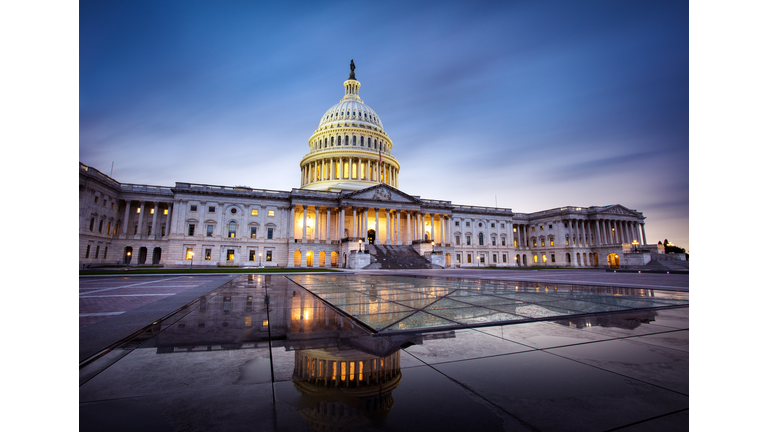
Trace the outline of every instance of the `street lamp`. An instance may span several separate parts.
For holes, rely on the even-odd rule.
[[[637,247],[639,244],[639,243],[636,239],[632,241],[632,245],[634,245],[635,252],[637,252]]]
[[[190,269],[192,269],[192,265],[194,256],[194,252],[190,252]]]
[[[126,254],[128,259],[127,260],[126,265],[129,264],[131,255],[131,253],[129,250]]]
[[[358,239],[359,247],[359,252],[362,252],[362,239]]]
[[[434,255],[435,251],[435,242],[433,241],[432,240],[431,244],[433,248],[432,254],[433,253]]]

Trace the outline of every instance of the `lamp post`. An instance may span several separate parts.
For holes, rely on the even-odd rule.
[[[362,252],[362,239],[358,239],[359,247],[359,252]]]
[[[639,244],[640,243],[636,240],[633,240],[632,243],[633,247],[634,245],[635,252],[637,252],[637,247]]]
[[[128,257],[126,264],[127,266],[130,262],[131,252],[129,251],[125,254],[127,254],[127,259]]]
[[[434,255],[435,251],[435,243],[433,240],[431,243],[433,249],[432,252]]]
[[[190,269],[192,269],[192,265],[194,256],[194,252],[190,252]]]

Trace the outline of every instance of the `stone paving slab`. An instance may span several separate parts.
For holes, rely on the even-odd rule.
[[[184,276],[185,279],[191,278],[199,282],[180,292],[160,298],[147,296],[151,301],[135,308],[135,297],[111,297],[111,302],[103,302],[100,309],[91,304],[87,313],[95,313],[115,312],[115,308],[124,310],[124,313],[108,316],[105,320],[98,316],[92,316],[92,321],[99,317],[99,321],[81,328],[79,336],[79,362],[83,361],[147,326],[174,312],[198,298],[235,279],[240,275],[207,275],[203,276]],[[167,293],[169,285],[178,285],[178,275],[155,278],[150,281],[146,279],[136,280],[132,278],[105,278],[101,285],[102,292],[109,293],[124,291],[120,284],[125,285],[142,282],[152,282],[153,289],[161,293]],[[89,289],[85,296],[94,295],[94,288],[98,281],[91,279],[84,283]]]

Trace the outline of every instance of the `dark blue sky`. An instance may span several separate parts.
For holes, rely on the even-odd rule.
[[[502,206],[526,213],[569,205],[578,206],[621,204],[644,212],[649,243],[667,238],[688,249],[689,161],[689,18],[687,2],[384,2],[177,2],[136,1],[122,3],[81,1],[80,6],[80,161],[108,173],[114,160],[114,177],[121,182],[166,185],[179,181],[288,190],[299,185],[299,160],[308,150],[307,141],[325,111],[343,96],[343,85],[354,57],[361,98],[379,114],[385,130],[394,141],[393,153],[402,164],[400,188],[410,194],[468,205]]]

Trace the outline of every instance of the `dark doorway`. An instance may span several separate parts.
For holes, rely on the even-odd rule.
[[[376,236],[376,234],[375,230],[371,229],[369,229],[367,234],[368,244],[374,244]]]
[[[138,264],[145,264],[146,262],[147,252],[147,248],[145,247],[141,247],[139,250]]]
[[[161,248],[157,247],[153,250],[152,264],[155,265],[159,264],[160,263],[161,253]]]

